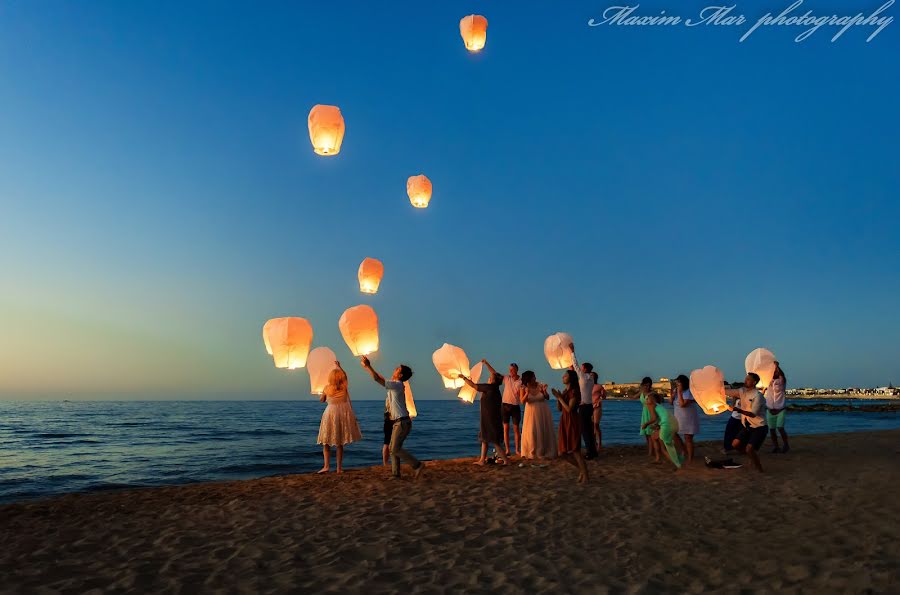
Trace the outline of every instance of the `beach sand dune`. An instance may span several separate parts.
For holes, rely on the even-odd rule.
[[[470,460],[434,462],[421,480],[386,481],[386,470],[375,468],[349,471],[343,476],[300,475],[245,481],[61,497],[0,507],[0,592],[112,590],[146,592],[414,592],[614,592],[900,592],[900,431],[796,437],[790,455],[763,455],[764,476],[749,469],[711,470],[699,464],[676,474],[669,465],[652,465],[641,446],[609,449],[600,461],[590,464],[591,482],[583,487],[575,484],[575,469],[558,462],[546,467],[474,467]],[[699,453],[715,454],[715,445],[703,445]]]

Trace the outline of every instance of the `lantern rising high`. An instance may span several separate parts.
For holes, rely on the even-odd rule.
[[[339,154],[345,130],[345,123],[339,108],[331,105],[315,105],[311,110],[308,117],[308,126],[310,139],[316,154],[330,156]]]
[[[469,361],[464,351],[460,348],[456,346],[445,343],[441,347],[433,353],[433,362],[443,381],[444,387],[450,389],[455,389],[463,387],[465,383],[458,377],[461,375],[469,376],[470,372]]]
[[[424,175],[418,175],[409,177],[407,183],[407,190],[408,196],[412,205],[417,208],[426,208],[429,204],[432,194],[432,182]]]
[[[339,321],[339,328],[343,338],[354,356],[368,355],[379,350],[378,319],[374,309],[367,305],[359,305],[348,309],[344,312]]]
[[[324,393],[325,388],[328,383],[328,378],[331,371],[335,369],[335,362],[337,359],[335,353],[327,347],[317,347],[310,352],[307,361],[307,368],[309,373],[311,389],[311,394],[316,394],[320,395]]]
[[[564,369],[568,368],[574,364],[574,355],[569,346],[574,342],[570,334],[559,332],[550,336],[545,340],[544,347],[545,356],[552,369]]]
[[[760,379],[757,385],[758,388],[766,388],[771,382],[775,372],[775,357],[772,352],[764,348],[758,348],[749,353],[745,361],[745,369],[748,373],[752,372],[758,375]]]
[[[472,52],[480,51],[485,46],[486,40],[486,33],[488,22],[484,16],[472,14],[465,17],[460,20],[460,32],[461,36],[464,41],[466,49]]]
[[[360,265],[358,272],[358,278],[361,293],[373,294],[377,293],[378,289],[384,273],[384,268],[382,262],[373,258],[365,258]]]
[[[272,352],[275,368],[294,370],[305,366],[313,336],[313,329],[307,320],[297,317],[283,317],[269,320],[264,326],[265,339]]]
[[[690,375],[690,389],[691,393],[704,412],[709,415],[714,415],[727,411],[727,404],[725,396],[724,376],[720,369],[713,366],[706,367],[692,371]]]

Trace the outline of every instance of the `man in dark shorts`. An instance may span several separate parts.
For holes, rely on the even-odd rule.
[[[748,373],[745,378],[744,386],[738,389],[726,389],[726,396],[736,397],[736,406],[728,408],[741,414],[743,427],[733,441],[732,445],[736,450],[745,452],[749,457],[753,465],[759,472],[763,471],[759,458],[757,454],[768,436],[765,401],[763,395],[755,388],[761,378],[754,373]]]
[[[514,438],[515,454],[520,456],[521,422],[520,391],[523,386],[518,372],[519,368],[516,363],[510,363],[509,368],[509,374],[503,377],[503,384],[501,414],[506,455],[510,456],[509,432],[511,424],[514,430]],[[497,373],[494,369],[486,360],[482,360],[492,375]]]
[[[390,464],[390,450],[389,448],[391,437],[393,430],[393,422],[388,411],[385,411],[384,416],[384,425],[383,429],[384,437],[382,453],[383,461],[383,466],[388,467]]]

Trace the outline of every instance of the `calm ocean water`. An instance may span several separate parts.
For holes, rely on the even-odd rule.
[[[0,402],[0,502],[38,498],[62,493],[246,478],[314,471],[322,465],[321,448],[315,444],[323,405],[317,402],[264,401]],[[418,400],[419,415],[408,443],[410,450],[424,460],[477,455],[478,407],[456,401]],[[900,413],[794,413],[788,417],[789,433],[804,434],[900,428]],[[383,401],[354,401],[354,405],[364,436],[363,442],[350,445],[345,452],[345,465],[350,468],[381,463]],[[639,444],[640,404],[635,401],[607,401],[604,405],[604,444]],[[720,439],[727,416],[702,417],[700,439]]]

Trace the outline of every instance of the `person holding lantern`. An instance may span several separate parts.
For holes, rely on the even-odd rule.
[[[414,470],[414,478],[418,479],[426,465],[402,447],[413,426],[406,406],[405,389],[404,383],[412,377],[413,373],[411,367],[401,364],[395,369],[389,381],[372,368],[369,358],[363,355],[360,361],[362,366],[372,377],[374,381],[387,389],[387,397],[385,403],[385,408],[393,424],[390,445],[392,478],[399,479],[401,475],[400,470],[401,460],[411,466]]]
[[[502,411],[503,439],[506,456],[510,456],[509,437],[509,429],[511,422],[514,429],[514,437],[515,455],[521,455],[520,445],[521,441],[521,410],[519,397],[522,387],[522,381],[518,373],[519,369],[517,363],[510,363],[509,368],[509,374],[502,377],[503,384],[502,401]],[[486,359],[481,359],[482,363],[486,366],[492,375],[498,374]]]
[[[323,445],[323,453],[324,463],[323,468],[317,473],[327,473],[330,469],[330,451],[332,445],[336,448],[336,473],[343,473],[342,466],[344,445],[361,440],[362,436],[359,426],[351,405],[348,389],[348,378],[339,361],[334,361],[335,368],[329,373],[328,382],[319,401],[327,403],[321,419],[317,443]]]
[[[480,424],[479,439],[481,443],[480,456],[474,464],[484,465],[487,459],[488,444],[493,444],[504,465],[510,463],[502,447],[503,441],[500,436],[503,429],[501,418],[501,411],[502,399],[499,386],[503,383],[503,377],[492,370],[489,383],[476,383],[464,375],[459,376],[466,384],[476,391],[481,393],[480,404]]]
[[[733,441],[732,445],[735,450],[746,452],[757,471],[763,472],[758,453],[768,434],[765,399],[756,388],[760,380],[759,375],[751,372],[746,375],[743,387],[736,389],[725,389],[726,396],[736,397],[736,405],[728,408],[741,414],[743,427]]]
[[[581,398],[578,377],[575,371],[570,369],[565,371],[563,376],[564,390],[560,391],[554,388],[552,392],[557,399],[557,406],[561,413],[558,430],[558,455],[579,470],[578,483],[586,483],[588,479],[588,472],[586,463],[580,448],[580,442],[582,434],[581,421],[578,411],[581,402]]]
[[[594,381],[591,375],[594,366],[587,362],[579,364],[575,352],[574,344],[570,342],[569,347],[572,352],[573,363],[569,370],[574,371],[578,380],[581,401],[577,412],[579,416],[582,435],[586,450],[585,459],[589,460],[597,457],[597,449],[593,429],[593,406],[592,397]]]
[[[774,445],[772,453],[787,453],[789,449],[788,437],[784,427],[786,408],[785,395],[786,377],[778,361],[775,361],[775,371],[772,380],[766,390],[765,395],[767,411],[767,424],[771,433],[771,438]],[[776,430],[780,433],[783,441],[783,448],[780,447]]]

